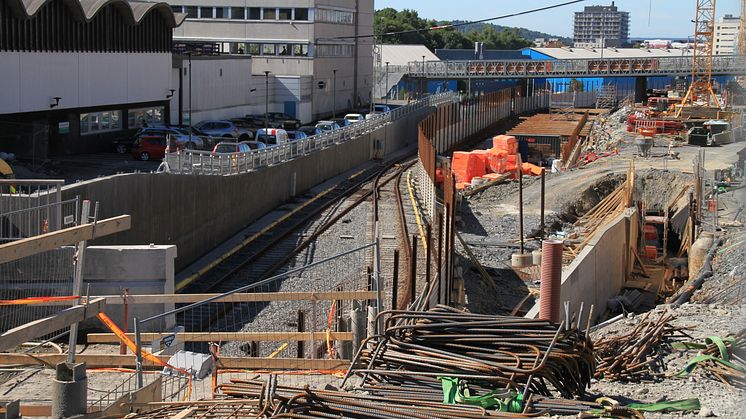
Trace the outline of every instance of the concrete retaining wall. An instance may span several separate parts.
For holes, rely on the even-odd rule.
[[[375,131],[330,148],[278,165],[247,174],[231,176],[176,175],[164,174],[122,174],[70,185],[63,188],[63,200],[77,195],[100,203],[99,219],[125,214],[132,215],[132,228],[128,231],[98,240],[93,244],[175,244],[178,248],[177,271],[185,267],[272,209],[316,185],[364,163],[374,157],[392,153],[407,145],[416,144],[416,123],[435,109],[425,108]],[[290,190],[295,179],[295,191]],[[374,153],[374,144],[380,150]]]
[[[594,307],[595,317],[602,315],[607,309],[607,300],[617,295],[626,282],[626,277],[631,261],[629,248],[636,245],[639,216],[636,209],[631,208],[598,232],[569,266],[564,268],[562,273],[561,302],[570,301],[570,313],[578,313],[582,301],[584,305],[584,316],[586,316],[592,303]],[[538,318],[539,310],[538,301],[525,317]],[[564,319],[564,309],[561,315]]]

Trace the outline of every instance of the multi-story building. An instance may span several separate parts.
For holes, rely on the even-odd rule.
[[[173,28],[180,24],[185,16],[174,14],[166,4],[124,0],[99,1],[75,0],[52,0],[46,1],[0,0],[0,102],[0,151],[12,151],[23,157],[45,158],[49,155],[80,153],[114,149],[111,141],[144,124],[167,124],[173,95],[171,88],[172,48]]]
[[[584,11],[575,13],[574,22],[574,36],[573,40],[574,46],[578,48],[619,47],[625,46],[628,42],[629,34],[629,12],[619,11],[612,0],[611,6],[588,6],[584,8]]]
[[[741,22],[740,17],[735,17],[730,14],[726,14],[716,23],[715,28],[714,51],[715,55],[731,55],[736,53],[739,31]]]
[[[175,12],[184,12],[187,16],[185,23],[174,31],[175,52],[184,51],[202,55],[231,54],[252,56],[252,73],[257,76],[257,84],[264,83],[265,77],[270,78],[270,111],[283,111],[306,121],[323,117],[369,103],[373,80],[372,34],[373,30],[373,0],[225,0],[221,2],[202,0],[167,0]]]

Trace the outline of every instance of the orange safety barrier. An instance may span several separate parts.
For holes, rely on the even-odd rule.
[[[61,296],[57,297],[29,297],[21,299],[9,300],[0,300],[0,306],[7,305],[29,305],[47,303],[52,302],[69,301],[78,299],[82,298],[79,296]]]

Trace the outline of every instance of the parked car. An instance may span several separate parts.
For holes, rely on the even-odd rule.
[[[187,129],[172,127],[165,127],[147,127],[139,129],[136,133],[128,138],[119,139],[112,142],[117,153],[124,154],[132,149],[137,139],[150,136],[161,137],[165,137],[169,135],[179,144],[184,148],[193,149],[204,147],[204,140],[195,134],[190,135]]]
[[[242,141],[246,141],[253,140],[255,135],[255,128],[244,119],[242,118],[233,118],[229,120],[237,127],[241,133],[238,138]]]
[[[262,142],[268,146],[281,145],[287,143],[289,139],[287,131],[283,129],[276,128],[272,128],[266,129],[262,128],[257,131],[257,140]]]
[[[252,115],[246,115],[243,119],[251,126],[255,128],[264,128],[266,124],[271,128],[283,128],[283,124],[281,122],[273,120],[268,114],[266,118],[264,114],[254,114]]]
[[[247,153],[251,151],[249,145],[244,142],[222,141],[215,146],[212,152],[214,154],[224,154],[243,153]]]
[[[254,150],[261,150],[267,148],[266,144],[262,143],[264,142],[258,141],[253,140],[251,141],[243,141],[242,144],[244,144],[248,145],[249,149],[253,151]]]
[[[363,121],[365,119],[363,115],[358,113],[352,113],[344,116],[344,119],[350,122],[351,123],[355,123]]]
[[[390,112],[392,110],[391,109],[388,105],[382,104],[374,104],[373,112],[382,113]]]
[[[302,126],[300,127],[295,131],[304,132],[308,137],[316,135],[323,133],[321,129],[314,126]]]
[[[134,142],[131,149],[131,153],[134,158],[142,161],[155,160],[161,160],[165,157],[167,141],[165,136],[159,135],[150,135],[148,136],[139,136]],[[169,149],[170,148],[174,150],[184,147],[173,139],[172,138]]]
[[[201,131],[206,133],[211,136],[225,138],[234,138],[242,141],[253,139],[253,132],[250,131],[247,126],[241,127],[238,126],[230,120],[208,120],[206,121],[202,121],[195,125],[196,128]]]
[[[351,122],[344,118],[333,118],[335,119],[331,119],[331,121],[337,123],[337,125],[341,128],[348,126],[352,124]]]
[[[301,122],[297,119],[290,116],[284,113],[278,112],[269,112],[268,114],[270,122],[280,123],[284,129],[289,130],[295,130],[301,126]]]
[[[288,131],[287,133],[288,135],[288,139],[292,141],[305,139],[309,137],[308,136],[305,132],[299,130],[297,131]]]
[[[316,125],[316,127],[321,129],[321,130],[326,132],[335,130],[340,128],[338,124],[336,122],[330,121],[319,121]]]

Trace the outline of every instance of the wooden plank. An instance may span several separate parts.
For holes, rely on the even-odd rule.
[[[223,357],[218,362],[221,368],[232,369],[281,370],[345,370],[349,367],[351,360],[280,358]],[[89,368],[109,368],[113,367],[134,368],[137,358],[133,355],[103,354],[84,354],[76,354],[76,362],[85,362]],[[19,353],[0,353],[0,365],[42,365],[53,366],[61,362],[66,362],[67,354],[39,354],[35,355]],[[147,368],[159,370],[163,367],[147,364]],[[167,362],[170,356],[158,356],[163,362]]]
[[[332,292],[280,292],[258,293],[237,293],[215,300],[215,302],[260,302],[283,301],[331,301],[340,300],[344,301],[357,300],[371,300],[376,298],[376,291],[334,291]],[[130,294],[127,298],[127,304],[133,304],[194,303],[218,296],[221,294],[158,294],[136,295]],[[107,305],[120,305],[124,303],[121,295],[103,295],[101,296],[91,296],[92,299],[101,298],[105,299]],[[48,302],[40,305],[72,305],[70,301]]]
[[[91,223],[81,225],[52,232],[0,245],[0,263],[4,263],[47,251],[56,249],[63,246],[73,245],[81,241],[90,240],[130,229],[131,225],[131,218],[128,214],[99,221],[95,225]]]
[[[286,332],[186,332],[178,333],[177,338],[183,342],[194,342],[239,341],[237,342],[264,341],[272,342],[279,341],[322,341],[326,340],[327,336],[326,332],[303,332],[290,331]],[[87,336],[87,343],[119,343],[119,340],[114,333],[89,333]],[[330,340],[339,341],[352,341],[352,332],[329,332]],[[141,338],[143,342],[150,342],[171,335],[170,333],[141,333]],[[136,339],[134,333],[128,333],[128,337],[133,340]]]
[[[21,403],[20,408],[20,412],[23,417],[52,417],[52,409],[51,405],[30,405]]]
[[[55,315],[33,321],[9,330],[0,335],[0,351],[3,351],[14,348],[23,343],[31,341],[38,337],[52,333],[72,324],[89,318],[95,316],[105,308],[105,299],[97,299],[92,301],[87,305],[79,305],[68,308]]]

